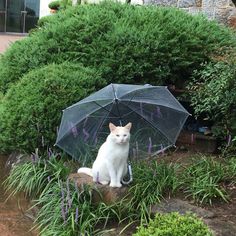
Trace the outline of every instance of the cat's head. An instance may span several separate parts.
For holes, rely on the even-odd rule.
[[[110,123],[109,122],[110,133],[111,131],[110,136],[113,142],[115,142],[117,144],[125,144],[129,142],[130,138],[130,131],[132,124],[133,123],[129,123],[125,126],[124,127],[120,126],[115,126],[114,124]]]

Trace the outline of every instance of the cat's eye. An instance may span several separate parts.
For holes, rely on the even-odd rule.
[[[121,135],[116,135],[118,137]]]
[[[126,134],[122,135],[125,137],[128,135]]]

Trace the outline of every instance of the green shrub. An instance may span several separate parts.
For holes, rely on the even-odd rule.
[[[49,15],[47,16],[41,17],[38,21],[37,26],[39,27],[43,27],[50,23],[51,17],[53,16]],[[36,29],[37,31],[37,28]]]
[[[201,114],[205,114],[206,117],[216,122],[221,129],[221,133],[226,134],[226,131],[230,131],[230,133],[236,135],[236,126],[235,111],[236,95],[234,91],[236,90],[236,63],[217,62],[219,63],[211,63],[203,65],[203,70],[195,71],[194,76],[195,78],[193,82],[190,87],[195,92],[191,94],[191,99],[192,105],[197,115]]]
[[[49,3],[48,6],[51,10],[52,9],[58,10],[60,7],[60,2],[62,1],[53,1]]]
[[[97,72],[91,69],[69,63],[58,65],[49,65],[31,72],[24,76],[20,82],[13,86],[11,88],[6,95],[1,104],[0,131],[0,151],[9,151],[16,150],[25,151],[29,153],[38,148],[45,148],[50,147],[55,144],[57,128],[60,124],[62,110],[83,98],[98,89],[104,86],[104,81]]]
[[[38,30],[28,37],[13,44],[4,54],[0,62],[0,91],[6,92],[10,85],[21,78],[28,71],[53,62],[58,64],[66,60],[78,62],[86,66],[95,67],[108,82],[125,83],[149,83],[156,85],[178,80],[183,84],[185,79],[203,62],[218,54],[219,49],[235,48],[235,36],[230,30],[201,16],[193,16],[175,8],[166,8],[151,6],[142,7],[106,2],[101,4],[79,5],[54,15],[47,26]]]
[[[154,220],[151,220],[147,228],[143,227],[144,226],[139,227],[138,232],[133,235],[134,236],[188,236],[194,236],[192,235],[201,236],[212,236],[213,234],[203,222],[199,219],[193,215],[188,214],[186,215],[181,215],[178,213],[170,213],[168,214],[158,214],[156,215]]]

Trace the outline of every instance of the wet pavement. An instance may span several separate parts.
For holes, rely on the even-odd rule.
[[[5,162],[6,164],[7,157],[3,156],[0,156],[0,236],[38,236],[39,234],[34,231],[30,231],[33,226],[33,222],[27,217],[25,215],[26,210],[30,207],[29,202],[24,198],[23,194],[20,194],[14,197],[12,197],[8,200],[6,202],[6,200],[8,196],[5,192],[4,189],[3,184],[2,184],[6,177],[8,173],[8,172],[5,167]]]

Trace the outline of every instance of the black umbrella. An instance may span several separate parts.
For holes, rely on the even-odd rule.
[[[111,84],[89,96],[64,110],[61,123],[56,142],[56,145],[76,159],[84,158],[86,150],[99,146],[105,139],[109,133],[108,123],[111,122],[118,126],[125,125],[129,122],[132,122],[131,138],[130,145],[131,157],[138,158],[144,157],[148,154],[152,154],[161,152],[167,148],[174,145],[179,134],[189,114],[170,92],[167,88],[162,86],[114,84]]]

